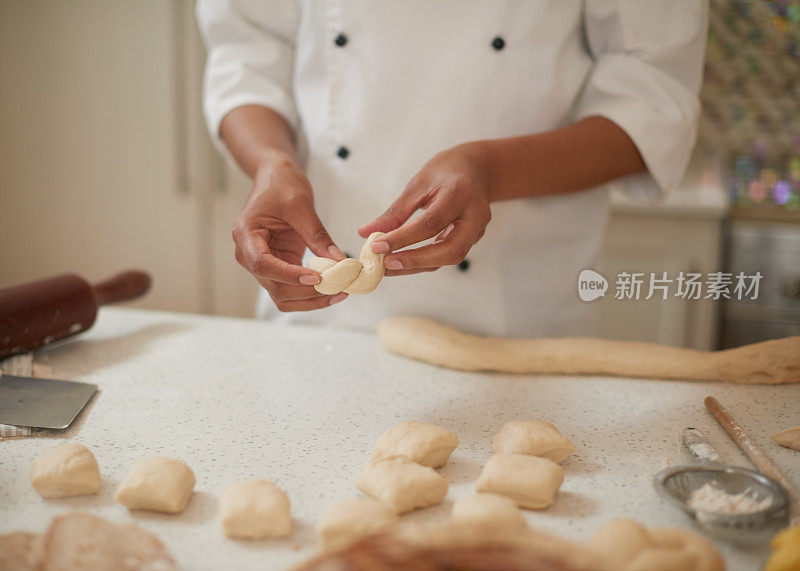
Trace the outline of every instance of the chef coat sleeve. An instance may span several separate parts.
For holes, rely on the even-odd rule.
[[[207,56],[203,88],[203,109],[209,131],[218,149],[229,156],[219,134],[220,124],[224,117],[235,108],[247,105],[262,105],[270,108],[282,115],[297,136],[298,118],[292,95],[292,83],[294,56],[294,45],[298,16],[296,3],[292,0],[197,0],[196,11],[198,26],[207,48]]]
[[[702,78],[703,60],[707,31],[708,7],[705,0],[584,0],[584,31],[588,48],[595,62],[576,106],[576,120],[591,116],[602,116],[612,121],[625,131],[637,147],[647,167],[648,173],[623,178],[616,182],[629,196],[641,198],[657,198],[678,185],[684,175],[694,144],[700,110],[698,94]]]

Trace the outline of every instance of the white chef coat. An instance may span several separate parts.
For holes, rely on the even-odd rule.
[[[649,172],[618,181],[629,193],[656,198],[680,182],[693,146],[699,112],[698,97],[707,25],[707,5],[699,0],[198,0],[196,16],[209,50],[204,87],[204,108],[210,132],[224,153],[218,134],[221,119],[236,107],[254,103],[275,109],[288,121],[301,145],[305,170],[314,190],[318,213],[337,245],[356,257],[364,241],[356,233],[357,227],[381,214],[400,194],[408,180],[437,152],[467,141],[532,134],[562,126],[588,116],[604,116],[617,124],[633,139]],[[424,315],[471,332],[496,335],[592,335],[592,305],[577,298],[577,277],[581,269],[595,267],[608,211],[608,187],[561,195],[492,203],[492,222],[462,264],[412,276],[385,278],[376,291],[318,311],[285,314],[281,319],[368,329],[390,315]],[[279,314],[265,295],[260,310],[263,315]]]

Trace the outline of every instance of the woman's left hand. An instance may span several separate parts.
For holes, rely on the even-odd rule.
[[[386,212],[373,221],[360,227],[358,232],[363,238],[376,231],[386,232],[382,239],[371,244],[373,252],[387,254],[384,260],[387,275],[402,275],[435,270],[442,266],[458,264],[464,259],[473,245],[482,237],[491,218],[490,205],[491,169],[478,141],[461,145],[437,154],[413,177],[402,194]],[[398,250],[435,237],[434,243],[411,249]],[[420,208],[426,211],[412,222],[408,219]]]

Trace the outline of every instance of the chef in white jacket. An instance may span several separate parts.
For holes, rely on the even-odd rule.
[[[237,259],[266,290],[259,313],[298,321],[368,329],[389,315],[424,315],[467,331],[504,336],[592,335],[591,305],[578,299],[576,288],[579,271],[595,266],[607,216],[609,183],[647,199],[661,196],[681,180],[695,139],[708,7],[700,0],[201,0],[197,4],[198,22],[208,48],[203,102],[208,126],[217,144],[255,180],[233,230]],[[376,230],[388,233],[372,247],[384,256],[387,275],[375,292],[363,296],[321,295],[313,287],[320,275],[301,266],[304,252],[335,259],[357,256],[365,237]]]

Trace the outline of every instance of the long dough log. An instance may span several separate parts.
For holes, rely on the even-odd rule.
[[[743,384],[784,384],[800,382],[800,336],[787,337],[715,352],[678,348],[649,343],[606,340],[590,338],[550,338],[526,339],[482,337],[466,334],[424,318],[398,317],[384,320],[378,327],[379,340],[388,351],[439,366],[459,370],[538,374],[591,375],[650,378],[722,381]]]

